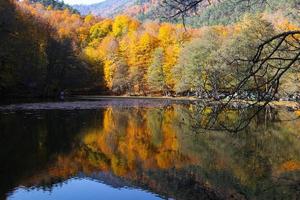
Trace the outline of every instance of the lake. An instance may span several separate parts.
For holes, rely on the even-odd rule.
[[[229,109],[219,117],[220,124],[214,127],[205,127],[204,125],[213,109],[208,108],[199,114],[200,105],[195,103],[155,100],[104,100],[100,101],[17,104],[8,106],[0,106],[0,199],[19,200],[38,200],[117,199],[139,199],[143,200],[168,199],[188,200],[213,199],[300,199],[300,122],[296,113],[285,109],[277,109],[264,110],[251,119],[246,127],[238,132],[223,131],[221,127],[234,126],[235,122],[244,121],[241,117],[250,116],[253,111],[249,110],[241,114],[241,110]]]

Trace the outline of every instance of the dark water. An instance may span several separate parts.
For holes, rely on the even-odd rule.
[[[283,110],[275,110],[261,113],[252,120],[248,127],[238,133],[232,133],[220,130],[206,130],[199,127],[203,119],[199,115],[196,105],[185,105],[172,104],[120,106],[109,105],[83,110],[54,110],[33,110],[29,109],[21,110],[0,110],[0,199],[26,200],[95,199],[177,199],[182,200],[197,199],[300,199],[300,120],[291,120],[298,117],[296,113]],[[236,111],[231,110],[226,119],[230,122],[234,121],[241,115]]]

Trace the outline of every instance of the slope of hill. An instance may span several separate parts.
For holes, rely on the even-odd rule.
[[[247,1],[233,0],[219,0],[217,1],[213,1],[213,4],[199,8],[198,14],[191,17],[187,18],[187,24],[196,27],[208,25],[227,24],[233,23],[240,20],[246,13],[259,13],[264,12],[273,13],[278,12],[286,16],[295,21],[299,18],[300,14],[299,12],[300,6],[299,0],[276,0],[262,1],[262,3],[250,8]],[[90,13],[104,17],[113,17],[119,14],[125,14],[136,18],[143,21],[147,19],[164,21],[158,17],[155,13],[159,0],[106,0],[97,4],[87,5],[74,5],[73,7],[79,11],[83,15]],[[175,20],[172,22],[180,22]]]
[[[78,10],[81,14],[85,15],[90,13],[95,15],[99,15],[104,17],[108,17],[112,16],[133,5],[135,3],[131,0],[106,0],[106,1],[90,5],[74,5],[73,7]]]
[[[285,16],[297,24],[299,24],[300,10],[300,0],[273,0],[263,1],[258,4],[254,4],[250,6],[247,1],[233,0],[222,0],[216,4],[209,6],[204,9],[197,15],[188,18],[186,23],[195,27],[204,26],[216,25],[220,24],[225,25],[237,22],[243,18],[245,14],[250,13],[254,14],[257,13],[266,13]]]
[[[134,16],[134,17],[141,14],[144,14],[156,4],[157,0],[107,0],[102,2],[90,5],[74,5],[73,7],[78,10],[81,14],[85,15],[90,13],[95,15],[99,15],[103,17],[112,17],[118,14],[121,14],[126,13],[127,15]]]
[[[55,0],[29,0],[29,2],[34,3],[40,3],[46,7],[50,6],[54,9],[61,10],[68,9],[72,12],[75,13],[79,13],[78,11],[71,6],[67,4],[66,5],[63,1]]]

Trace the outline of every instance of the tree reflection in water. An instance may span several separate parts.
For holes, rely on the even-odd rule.
[[[203,108],[196,104],[186,105],[174,104],[163,107],[130,107],[124,108],[112,106],[99,110],[65,111],[19,111],[15,113],[1,113],[0,123],[1,129],[1,142],[0,157],[1,161],[0,176],[1,198],[5,198],[8,192],[21,185],[32,187],[50,188],[55,184],[74,177],[85,176],[103,180],[109,185],[113,185],[121,181],[123,186],[127,186],[143,188],[164,197],[170,197],[176,199],[274,199],[296,199],[300,197],[300,136],[297,130],[300,125],[299,120],[281,122],[282,117],[297,118],[295,113],[282,110],[265,110],[253,118],[247,127],[237,133],[232,133],[219,130],[221,124],[228,127],[243,120],[243,117],[251,115],[255,110],[242,110],[227,109],[225,114],[218,114],[218,124],[209,130],[204,128],[215,108]],[[200,115],[199,109],[203,110]]]

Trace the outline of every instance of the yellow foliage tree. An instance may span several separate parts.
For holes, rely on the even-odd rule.
[[[143,33],[140,37],[137,44],[132,53],[134,54],[133,57],[135,59],[131,59],[131,75],[133,84],[139,92],[145,92],[147,86],[146,83],[146,73],[149,66],[152,60],[152,56],[155,49],[158,45],[158,42],[156,38],[152,36],[148,33]]]
[[[115,18],[112,29],[112,32],[115,37],[119,37],[124,35],[129,32],[133,32],[137,30],[139,28],[140,24],[138,21],[133,19],[128,16],[124,15],[120,15]]]
[[[93,39],[97,39],[102,38],[106,36],[112,31],[112,27],[113,21],[110,19],[106,19],[102,21],[98,23],[97,23],[90,28],[90,37],[93,41]]]

